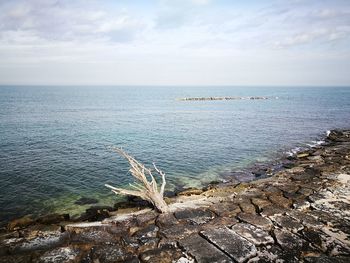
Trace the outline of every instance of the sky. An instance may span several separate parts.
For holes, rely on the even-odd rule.
[[[26,0],[0,0],[0,85],[263,85],[323,85],[350,86],[350,0],[244,0],[114,0]]]

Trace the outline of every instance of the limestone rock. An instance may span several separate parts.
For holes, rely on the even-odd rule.
[[[214,213],[209,210],[205,209],[185,209],[187,210],[183,210],[177,211],[174,213],[174,216],[179,220],[185,220],[192,223],[200,225],[208,222],[211,220],[215,217]]]
[[[269,198],[270,201],[274,204],[280,207],[289,208],[292,206],[292,201],[286,198],[281,195],[270,195]]]
[[[61,247],[45,252],[38,260],[39,263],[70,263],[79,262],[79,255],[82,253],[78,249],[69,247]]]
[[[158,249],[147,251],[141,254],[140,259],[141,257],[142,262],[159,263],[175,262],[178,260],[182,257],[183,257],[183,253],[179,249],[173,248],[158,248]]]
[[[288,230],[294,233],[296,233],[304,228],[302,224],[301,224],[296,220],[288,216],[285,216],[280,215],[273,217],[273,221],[277,223],[282,229]]]
[[[233,231],[227,228],[217,228],[215,229],[201,231],[201,235],[202,235],[212,243],[214,244],[236,261],[239,262],[243,262],[256,255],[257,251],[255,245],[248,241],[244,238],[237,234]]]
[[[221,251],[216,247],[208,242],[203,238],[196,233],[195,233],[180,241],[180,246],[184,248],[187,252],[189,254],[195,258],[198,263],[219,263],[232,262],[232,259],[228,257],[225,253]]]
[[[274,243],[274,241],[272,237],[266,232],[250,224],[240,223],[242,224],[237,224],[232,227],[232,229],[234,232],[247,239],[254,244],[258,246],[261,245],[265,245]]]
[[[302,240],[295,235],[285,230],[275,229],[274,232],[276,238],[279,245],[283,248],[289,250],[296,251],[300,251],[303,246],[303,244]]]
[[[244,222],[245,222],[258,227],[264,230],[269,231],[272,227],[273,224],[272,224],[271,220],[265,217],[259,216],[261,215],[256,215],[245,213],[240,213],[238,216],[238,218]]]

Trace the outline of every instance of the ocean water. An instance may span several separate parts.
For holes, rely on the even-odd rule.
[[[112,205],[119,198],[104,187],[105,182],[117,186],[125,186],[132,181],[126,161],[110,150],[108,146],[119,146],[146,164],[156,163],[167,174],[169,190],[178,187],[199,186],[220,178],[229,178],[233,173],[257,161],[266,161],[297,146],[301,146],[324,137],[326,130],[337,128],[350,128],[350,88],[342,87],[159,87],[98,87],[70,87],[0,86],[0,222],[27,214],[37,215],[53,212],[68,212],[75,215],[87,208],[73,203],[83,196],[97,198],[100,204]],[[210,96],[270,96],[269,100],[193,101],[179,101],[175,98]],[[249,180],[252,178],[235,178],[239,180]]]

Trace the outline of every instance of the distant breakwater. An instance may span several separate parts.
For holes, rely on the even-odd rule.
[[[241,97],[235,96],[233,97],[193,97],[179,98],[176,100],[183,101],[208,101],[227,100],[261,100],[274,99],[278,99],[278,97],[274,97],[256,96],[249,96]]]

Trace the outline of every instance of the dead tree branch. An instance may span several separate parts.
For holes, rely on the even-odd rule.
[[[157,167],[153,162],[154,170],[162,177],[162,183],[159,192],[157,182],[152,173],[151,169],[147,168],[133,157],[128,154],[120,148],[114,147],[111,149],[116,152],[125,158],[129,162],[130,166],[130,171],[132,175],[138,182],[130,185],[134,190],[130,190],[111,186],[112,185],[105,184],[106,187],[110,188],[113,192],[117,194],[128,195],[136,196],[148,201],[154,205],[159,211],[163,213],[168,211],[168,206],[164,200],[164,192],[166,184],[165,173],[159,169]],[[150,177],[150,182],[149,180],[147,177]]]

